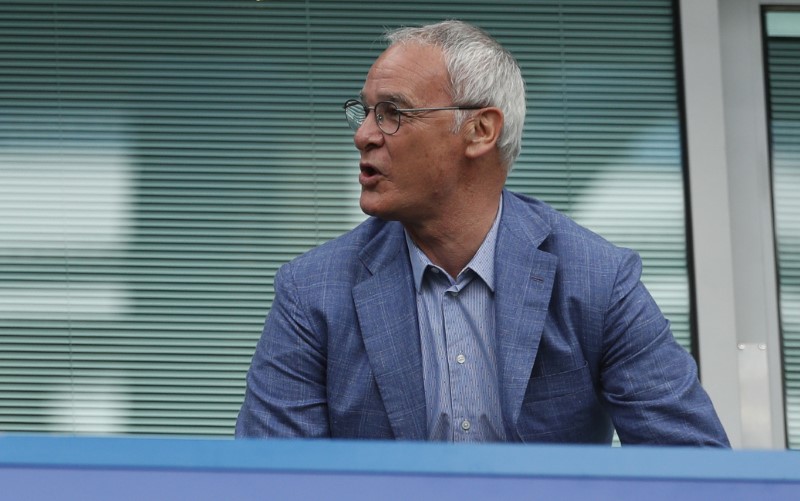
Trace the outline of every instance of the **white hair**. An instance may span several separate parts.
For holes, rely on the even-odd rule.
[[[439,47],[443,53],[445,64],[449,73],[453,103],[458,106],[491,106],[499,108],[504,116],[504,124],[498,140],[498,147],[504,167],[509,171],[520,153],[522,132],[526,113],[525,86],[519,66],[513,56],[493,38],[481,29],[461,21],[449,20],[419,27],[405,27],[387,32],[385,37],[392,44],[415,43]],[[460,129],[470,111],[456,111],[454,131]]]

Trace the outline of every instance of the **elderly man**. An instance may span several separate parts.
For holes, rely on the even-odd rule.
[[[343,106],[360,156],[361,209],[371,217],[350,232],[299,257],[282,267],[275,278],[275,299],[248,374],[246,396],[235,428],[238,437],[315,437],[468,441],[610,443],[615,428],[622,443],[729,445],[710,401],[698,382],[695,361],[674,341],[669,325],[640,280],[640,260],[634,252],[616,247],[537,200],[503,190],[507,175],[519,152],[525,112],[525,89],[515,58],[485,32],[463,22],[448,21],[419,28],[405,28],[389,33],[390,46],[372,65],[358,100],[350,100]]]

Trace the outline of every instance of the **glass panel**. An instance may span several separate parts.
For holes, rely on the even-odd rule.
[[[645,261],[645,281],[672,322],[676,336],[688,349],[690,331],[679,108],[676,87],[672,1],[399,1],[368,10],[358,1],[146,0],[119,2],[30,0],[0,2],[0,266],[0,432],[33,432],[230,435],[243,394],[244,376],[272,298],[271,280],[280,263],[355,226],[363,217],[358,208],[357,155],[340,105],[357,96],[369,67],[381,50],[382,28],[460,18],[488,29],[519,58],[529,88],[529,111],[521,156],[508,186],[546,200],[617,243],[639,249]]]
[[[766,12],[767,40],[767,67],[770,123],[771,159],[775,229],[777,249],[779,296],[784,369],[788,447],[800,449],[800,12],[776,12]]]

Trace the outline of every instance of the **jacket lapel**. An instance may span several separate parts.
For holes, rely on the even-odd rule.
[[[396,439],[424,440],[427,436],[427,420],[422,361],[413,280],[402,227],[399,223],[386,223],[382,230],[364,247],[359,256],[371,275],[353,287],[353,297],[366,350]],[[508,191],[504,191],[504,206],[500,224],[495,262],[497,281],[495,294],[498,373],[502,396],[502,408],[507,427],[512,431],[519,415],[546,319],[556,272],[557,257],[538,248],[549,234],[551,227],[532,210]]]
[[[540,218],[532,209],[505,190],[503,212],[499,229],[495,265],[498,279],[495,294],[498,373],[501,387],[503,415],[508,429],[513,430],[519,414],[545,324],[557,266],[557,257],[538,248],[550,232],[549,224]]]
[[[424,440],[427,436],[427,420],[423,378],[423,372],[413,279],[401,225],[397,223],[388,223],[360,253],[360,257],[371,275],[353,288],[353,297],[366,351],[396,439]]]

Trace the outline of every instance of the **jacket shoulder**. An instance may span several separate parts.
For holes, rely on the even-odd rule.
[[[592,256],[597,259],[603,257],[612,259],[616,256],[628,255],[634,251],[619,247],[593,231],[581,225],[572,219],[541,200],[523,194],[508,192],[512,199],[510,204],[505,208],[511,208],[517,217],[517,224],[536,228],[542,234],[540,238],[540,249],[558,256],[568,255],[571,260]]]

